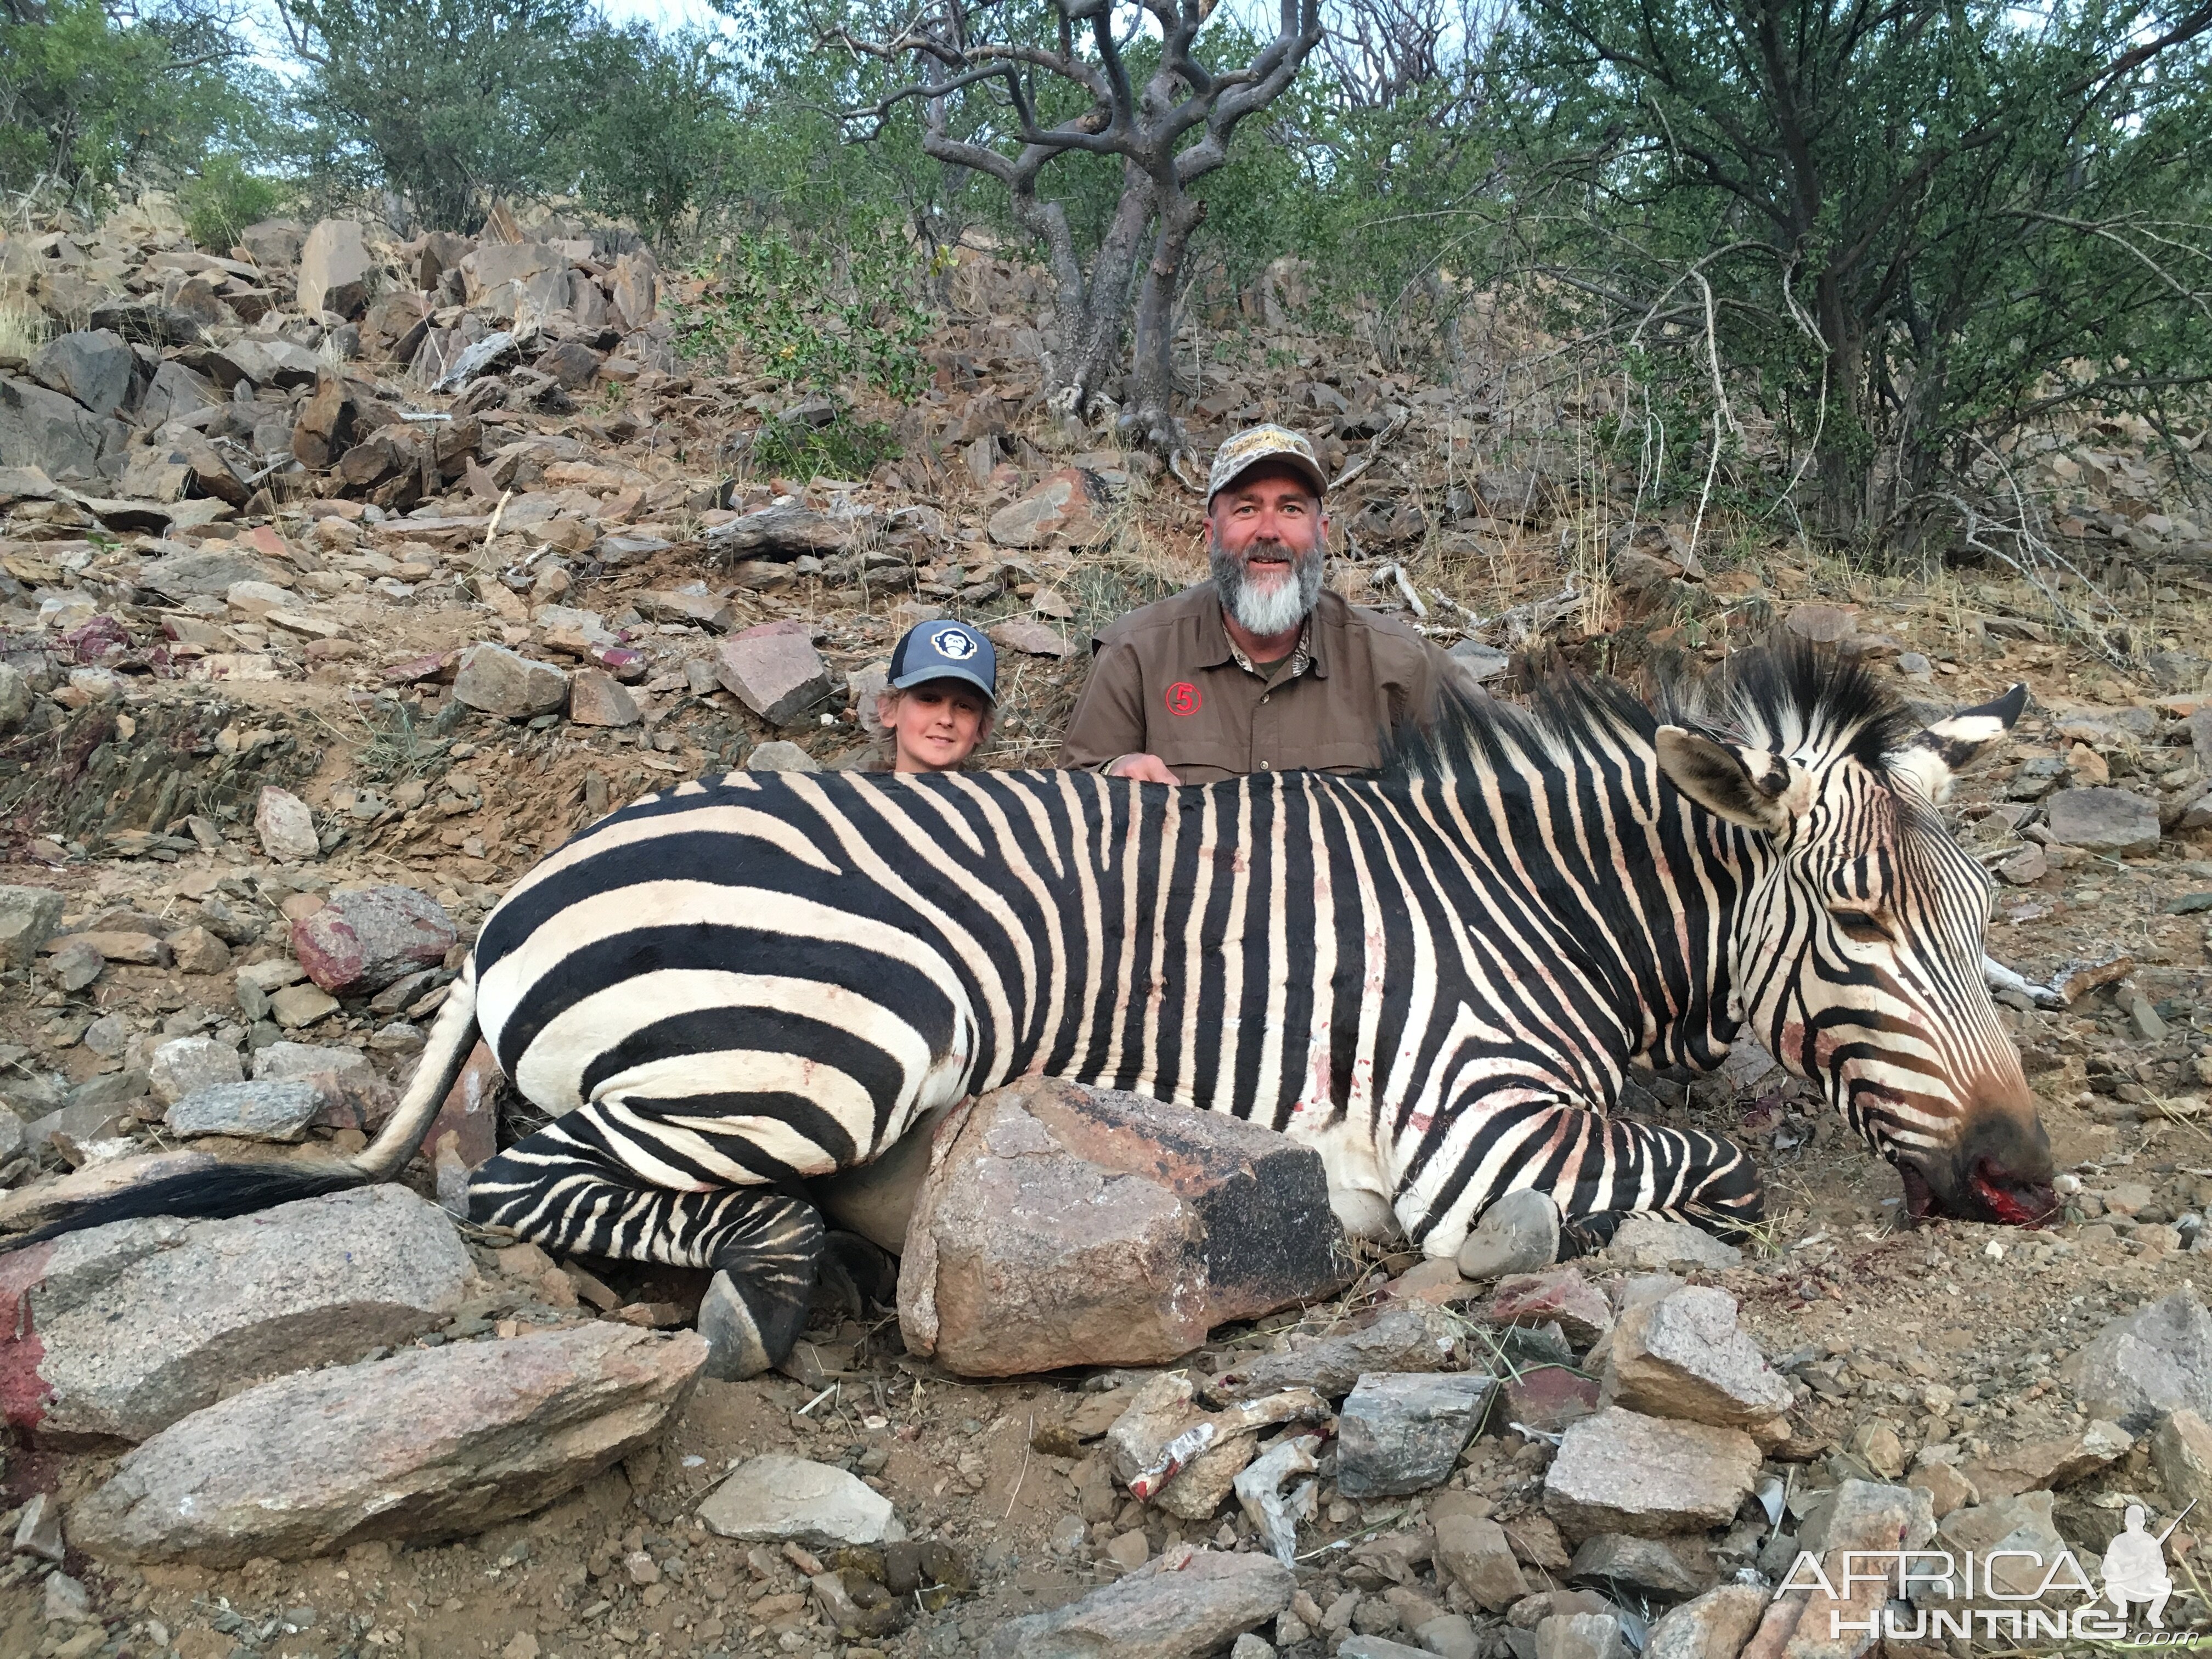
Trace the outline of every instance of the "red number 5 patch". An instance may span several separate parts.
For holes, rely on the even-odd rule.
[[[1180,681],[1167,686],[1165,693],[1165,704],[1169,713],[1178,717],[1187,717],[1198,712],[1201,706],[1202,699],[1199,690],[1190,682]]]

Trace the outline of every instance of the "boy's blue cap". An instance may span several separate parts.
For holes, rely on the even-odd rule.
[[[958,621],[939,620],[921,623],[906,632],[892,654],[888,684],[894,689],[902,690],[933,680],[955,679],[972,684],[995,703],[996,656],[991,642],[976,629]]]

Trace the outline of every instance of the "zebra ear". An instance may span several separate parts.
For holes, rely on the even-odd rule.
[[[1745,828],[1772,833],[1782,831],[1807,804],[1809,781],[1801,769],[1768,751],[1724,743],[1670,724],[1658,728],[1654,743],[1660,769],[1681,793],[1724,819]]]
[[[2017,684],[2002,697],[1929,724],[1901,750],[1888,757],[1891,772],[1908,778],[1923,798],[1933,804],[1941,804],[1948,797],[1954,775],[1978,763],[2015,723],[2024,710],[2028,693],[2025,684]]]

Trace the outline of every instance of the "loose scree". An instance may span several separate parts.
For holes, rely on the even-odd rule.
[[[866,1274],[872,1247],[826,1232],[801,1183],[869,1162],[933,1109],[1028,1073],[1062,1077],[1249,1118],[1318,1150],[1346,1226],[1451,1256],[1482,1211],[1509,1191],[1540,1189],[1560,1205],[1566,1253],[1600,1246],[1629,1212],[1659,1212],[1724,1233],[1760,1217],[1760,1182],[1747,1155],[1723,1137],[1611,1116],[1632,1066],[1711,1066],[1747,1030],[1900,1170],[1910,1213],[2031,1224],[2056,1210],[2047,1139],[1981,975],[1990,879],[1954,842],[1936,811],[1951,781],[2018,718],[2026,690],[1927,726],[1852,664],[1789,643],[1753,650],[1650,708],[1614,683],[1560,678],[1528,709],[1459,700],[1375,776],[1269,774],[1180,788],[1066,771],[914,775],[728,774],[641,799],[583,830],[530,872],[488,919],[398,1113],[349,1164],[243,1168],[157,1182],[80,1207],[47,1232],[146,1213],[225,1214],[394,1175],[411,1155],[480,1031],[517,1089],[555,1120],[478,1169],[469,1188],[472,1218],[550,1249],[714,1269],[701,1318],[717,1376],[750,1376],[789,1352],[826,1259]]]

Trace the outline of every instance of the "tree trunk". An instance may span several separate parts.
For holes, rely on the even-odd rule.
[[[1054,320],[1042,364],[1047,404],[1069,416],[1087,419],[1100,388],[1116,370],[1127,332],[1129,290],[1146,226],[1152,216],[1155,186],[1142,171],[1125,163],[1122,192],[1115,214],[1086,277],[1080,266],[1065,215],[1057,204],[1016,201],[1018,216],[1025,227],[1045,241],[1054,282]]]
[[[1832,274],[1823,274],[1818,288],[1818,305],[1821,330],[1826,342],[1826,407],[1817,458],[1820,489],[1817,517],[1824,531],[1844,538],[1857,534],[1866,517],[1871,469],[1871,438],[1863,418],[1866,371],[1864,327],[1850,309],[1838,280]]]
[[[1205,203],[1176,189],[1164,200],[1152,256],[1146,266],[1137,308],[1131,395],[1120,422],[1125,433],[1158,453],[1170,455],[1185,446],[1184,435],[1171,410],[1175,383],[1171,356],[1175,301],[1189,238],[1205,217]]]

